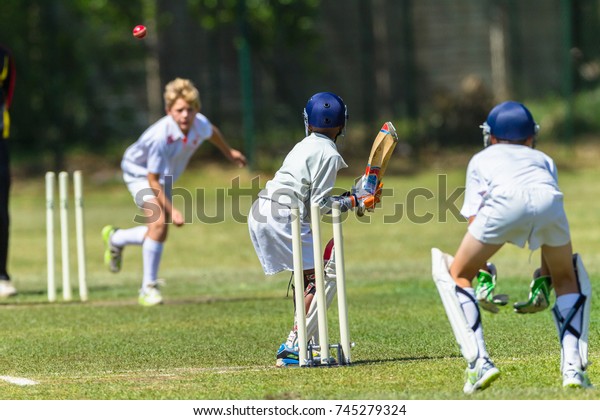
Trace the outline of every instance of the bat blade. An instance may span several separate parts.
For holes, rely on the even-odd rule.
[[[398,142],[398,137],[395,128],[391,122],[385,122],[382,126],[373,143],[368,162],[363,176],[358,178],[355,183],[355,187],[357,191],[369,194],[374,194],[386,171],[389,161]]]

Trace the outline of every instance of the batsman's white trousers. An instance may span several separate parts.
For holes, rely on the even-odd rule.
[[[509,242],[521,247],[528,243],[530,250],[535,250],[543,245],[554,246],[561,246],[570,242],[570,233],[567,218],[564,210],[562,193],[553,189],[536,188],[501,191],[494,191],[485,198],[482,206],[468,229],[475,238],[484,243],[491,244],[503,244]]]
[[[284,271],[293,271],[292,233],[291,228],[291,208],[265,198],[258,198],[253,204],[248,219],[248,225],[250,236],[259,260],[266,275],[272,275]],[[301,221],[301,228],[302,253],[304,270],[314,268],[313,248],[313,238],[309,222]]]

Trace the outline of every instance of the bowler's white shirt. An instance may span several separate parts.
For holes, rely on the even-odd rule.
[[[324,135],[316,133],[312,133],[297,144],[285,158],[281,168],[277,171],[272,180],[268,181],[264,189],[259,193],[259,197],[266,198],[284,205],[298,204],[303,219],[307,218],[311,203],[319,203],[322,207],[331,207],[329,196],[334,186],[338,171],[343,168],[347,168],[347,165],[338,151],[336,145],[331,139]]]
[[[166,115],[152,125],[141,135],[137,141],[127,148],[121,163],[123,172],[134,177],[146,177],[148,173],[160,174],[160,182],[164,184],[164,175],[171,175],[174,181],[179,178],[185,169],[191,157],[197,149],[204,141],[212,136],[212,123],[203,115],[198,112],[186,137],[170,115]]]
[[[475,216],[482,205],[485,197],[492,195],[496,192],[500,193],[522,189],[532,189],[547,188],[559,191],[557,170],[554,161],[544,153],[526,146],[502,143],[489,146],[472,157],[467,167],[465,199],[460,213],[467,218]]]

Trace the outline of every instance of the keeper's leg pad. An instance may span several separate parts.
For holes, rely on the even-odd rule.
[[[306,317],[307,323],[307,337],[313,337],[315,344],[319,344],[318,325],[318,321],[317,298],[315,297],[312,301],[310,306]],[[337,289],[337,285],[336,281],[332,280],[326,280],[325,283],[326,307],[329,308],[334,298]]]
[[[470,363],[474,363],[479,354],[477,342],[473,327],[468,324],[457,295],[459,292],[467,293],[457,286],[454,280],[449,273],[449,268],[453,260],[453,257],[436,248],[432,248],[432,276],[437,288],[457,342],[464,358]]]
[[[558,331],[559,341],[561,344],[565,333],[569,331],[578,338],[579,352],[583,369],[586,370],[588,363],[588,338],[590,318],[592,292],[590,279],[581,258],[579,254],[573,254],[573,263],[578,284],[579,292],[580,296],[567,316],[563,318],[556,304],[552,310],[556,326]],[[573,327],[572,322],[575,316],[581,317],[581,331],[578,331]],[[561,357],[561,371],[563,366],[564,357]]]

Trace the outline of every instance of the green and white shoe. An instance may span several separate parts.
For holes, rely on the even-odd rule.
[[[120,271],[122,266],[122,256],[123,248],[112,245],[111,240],[112,235],[119,229],[111,225],[106,225],[102,230],[102,238],[104,242],[105,247],[104,256],[104,262],[111,272],[116,273]]]
[[[466,381],[463,390],[467,394],[471,394],[476,391],[485,389],[490,386],[492,382],[496,380],[500,375],[500,371],[496,368],[494,364],[488,357],[484,358],[478,358],[475,364],[472,368],[468,366],[465,372]]]
[[[533,276],[535,277],[530,284],[530,290],[528,300],[524,302],[518,302],[514,304],[514,311],[521,314],[534,313],[542,311],[549,307],[550,303],[552,287],[551,276],[539,276],[539,272],[537,269]]]
[[[163,303],[163,299],[157,284],[150,284],[141,289],[139,294],[138,303],[142,306],[146,306],[146,307],[158,305]]]
[[[475,289],[475,295],[479,305],[483,309],[493,313],[498,313],[499,311],[498,306],[505,306],[508,302],[508,296],[501,294],[495,295],[494,293],[496,286],[497,271],[495,265],[491,263],[487,264],[488,271],[480,270],[477,277],[477,285]]]
[[[571,367],[563,372],[563,387],[572,389],[593,388],[586,371]]]

